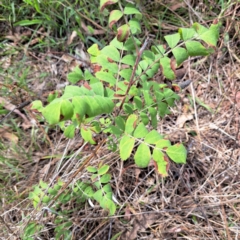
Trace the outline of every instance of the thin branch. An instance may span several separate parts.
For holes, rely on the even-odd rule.
[[[118,114],[119,114],[125,102],[127,96],[129,92],[132,85],[133,85],[134,81],[135,74],[139,63],[142,55],[150,40],[150,39],[151,38],[147,37],[142,46],[139,50],[137,54],[137,58],[136,58],[134,66],[127,89],[124,97],[119,108],[119,110]]]

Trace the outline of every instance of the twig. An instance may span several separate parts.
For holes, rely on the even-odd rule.
[[[134,83],[134,77],[139,63],[142,55],[150,40],[150,39],[151,38],[147,37],[142,46],[139,50],[137,54],[137,58],[136,58],[134,66],[127,89],[124,97],[119,108],[119,110],[118,114],[119,114],[125,102],[127,96],[133,83]]]
[[[11,110],[10,112],[3,117],[3,119],[1,119],[0,123],[1,123],[10,116],[10,114],[16,110],[18,110],[22,109],[27,106],[32,102],[28,101],[25,101],[27,102],[24,102]],[[26,120],[25,118],[24,120]]]

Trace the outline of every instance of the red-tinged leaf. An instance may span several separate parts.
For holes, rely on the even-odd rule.
[[[112,27],[123,15],[123,13],[119,10],[114,10],[112,11],[111,12],[109,18],[109,27],[112,28]]]
[[[107,56],[107,61],[110,57],[111,60],[118,62],[120,59],[120,54],[116,47],[110,45],[105,47],[101,50],[101,54],[105,54],[103,55]],[[110,60],[109,62],[111,62]]]
[[[181,91],[181,87],[176,84],[173,84],[172,86],[172,90],[177,93],[179,93]]]
[[[114,4],[118,2],[118,0],[101,0],[100,3],[100,11],[103,11],[106,6]]]
[[[170,166],[168,157],[160,151],[156,149],[154,149],[153,154],[154,164],[157,171],[162,177],[164,177],[168,176],[168,171]]]
[[[114,62],[111,58],[107,57],[108,62],[113,63]]]
[[[170,80],[174,80],[175,78],[176,77],[174,72],[171,67],[171,59],[167,57],[164,57],[160,59],[160,65],[163,71],[164,76],[168,79]]]
[[[101,71],[102,68],[103,67],[98,64],[93,64],[91,67],[93,71],[93,73],[97,73],[97,72]]]
[[[176,64],[176,59],[175,61],[172,57],[170,63],[171,68],[173,71],[176,77],[176,69],[177,65]]]
[[[120,42],[125,42],[127,40],[130,33],[130,27],[126,24],[124,25],[123,25],[117,29],[117,40]]]
[[[89,85],[87,81],[85,81],[83,85],[83,87],[87,88],[85,89],[91,90],[92,89],[90,85]]]

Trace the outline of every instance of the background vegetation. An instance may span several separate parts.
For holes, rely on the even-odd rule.
[[[157,130],[173,144],[183,143],[187,150],[187,163],[183,165],[171,163],[168,170],[168,177],[164,178],[155,171],[155,167],[151,164],[146,168],[138,168],[134,163],[133,155],[127,161],[122,162],[118,151],[113,152],[114,144],[107,144],[103,141],[108,133],[93,136],[93,140],[102,144],[92,145],[84,142],[78,134],[69,139],[64,136],[61,127],[51,127],[27,104],[39,99],[45,105],[56,96],[55,90],[64,88],[76,66],[87,68],[88,55],[82,62],[77,57],[76,49],[80,50],[81,60],[84,56],[80,43],[84,43],[86,50],[96,43],[100,49],[108,45],[115,35],[114,30],[108,27],[108,11],[115,8],[110,6],[101,12],[99,8],[99,1],[37,1],[33,0],[17,1],[8,1],[2,0],[0,11],[0,118],[0,186],[1,190],[0,235],[6,239],[98,239],[188,239],[237,239],[239,232],[239,191],[240,187],[239,168],[239,139],[240,81],[240,52],[239,48],[240,38],[240,1],[132,1],[142,15],[141,32],[138,37],[143,43],[147,35],[152,38],[155,45],[166,44],[164,36],[174,33],[180,28],[189,28],[195,21],[208,28],[217,19],[221,24],[219,41],[212,55],[204,57],[191,57],[176,71],[178,85],[191,78],[192,84],[179,93],[180,98],[176,105],[170,108],[170,114],[158,119]],[[96,193],[103,187],[106,195],[111,194],[110,208],[99,201]],[[170,84],[159,72],[155,80],[165,84]],[[104,117],[98,121],[107,127],[109,119]],[[91,188],[96,178],[102,181],[100,185],[95,185],[93,193]],[[56,201],[53,209],[48,200]],[[11,110],[15,111],[5,119],[5,117]],[[131,1],[121,2],[123,7]],[[96,198],[90,198],[94,193]]]

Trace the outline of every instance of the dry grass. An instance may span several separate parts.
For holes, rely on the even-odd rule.
[[[117,233],[122,232],[120,239],[188,239],[192,240],[209,239],[221,239],[235,240],[240,239],[240,145],[240,33],[240,4],[233,0],[221,13],[221,9],[209,8],[216,5],[215,0],[211,3],[183,1],[177,5],[172,0],[162,22],[163,35],[191,21],[207,24],[220,14],[223,24],[217,51],[214,55],[203,59],[191,59],[186,64],[186,73],[183,79],[193,79],[193,83],[181,94],[181,100],[173,110],[172,114],[159,122],[159,131],[168,135],[172,142],[183,141],[188,149],[187,164],[183,166],[171,164],[169,171],[169,177],[163,179],[157,175],[152,167],[145,169],[138,169],[131,159],[126,162],[121,162],[117,154],[109,152],[105,144],[94,154],[95,148],[83,143],[82,139],[77,137],[72,140],[64,139],[58,129],[48,130],[49,142],[38,124],[34,129],[22,126],[20,117],[16,121],[16,125],[20,125],[24,133],[18,141],[19,148],[15,148],[4,139],[3,145],[10,146],[0,151],[8,159],[15,159],[12,165],[21,170],[22,175],[17,178],[7,178],[7,172],[14,171],[12,167],[6,170],[1,178],[1,200],[0,239],[20,239],[19,235],[27,224],[29,215],[35,221],[45,225],[38,239],[54,239],[54,214],[49,212],[45,215],[40,211],[35,210],[27,198],[33,186],[41,179],[47,182],[52,182],[61,177],[64,182],[81,180],[89,178],[89,174],[83,171],[76,175],[81,162],[90,159],[92,167],[102,161],[111,166],[112,182],[113,191],[119,203],[119,209],[116,215],[112,217],[107,217],[105,212],[96,205],[94,209],[87,203],[80,210],[73,200],[60,208],[73,211],[69,214],[69,218],[73,223],[70,229],[73,233],[73,239],[109,239]],[[56,75],[52,74],[53,68],[49,68],[49,60],[43,52],[35,55],[31,52],[24,63],[27,67],[31,62],[31,74],[35,72],[35,81],[29,80],[27,86],[34,93],[41,92],[42,100],[46,99],[44,92],[52,90],[55,86],[64,83],[66,76],[66,67],[61,65],[61,71],[56,64]],[[155,12],[151,14],[146,11],[149,22],[149,30],[158,35],[153,19],[159,21]],[[177,119],[184,114],[191,115],[193,119],[186,122],[183,127],[176,124]],[[155,1],[156,6],[166,10],[166,6],[159,1]],[[149,5],[142,10],[150,10],[153,5]],[[182,14],[183,8],[188,11],[188,15]],[[173,15],[178,19],[177,23],[173,22]],[[19,51],[17,56],[21,58],[23,53]],[[48,75],[39,78],[44,71]],[[0,84],[5,76],[0,75]],[[33,79],[28,74],[27,79]],[[11,196],[12,201],[7,200]]]

